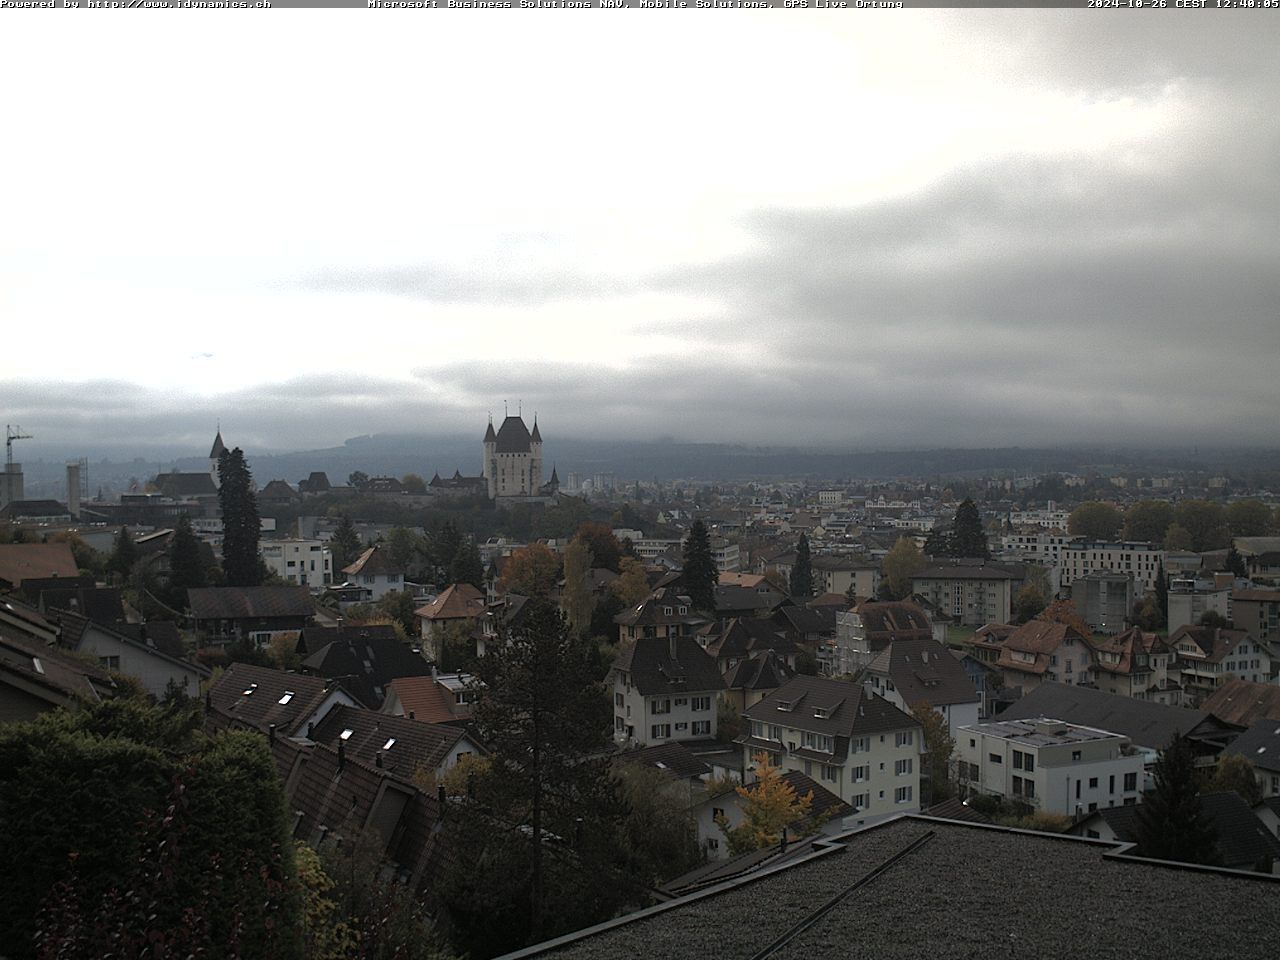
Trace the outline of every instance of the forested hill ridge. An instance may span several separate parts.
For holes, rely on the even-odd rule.
[[[684,442],[668,439],[645,441],[576,439],[557,436],[549,430],[543,454],[548,472],[554,464],[563,484],[571,471],[584,478],[597,474],[613,474],[618,480],[696,480],[711,481],[805,479],[869,480],[898,477],[924,478],[985,475],[1193,470],[1242,474],[1280,472],[1280,449],[1148,449],[1101,447],[1027,447],[878,450]],[[429,480],[433,473],[477,475],[482,471],[480,438],[389,433],[351,438],[339,446],[296,452],[264,452],[229,435],[229,442],[242,445],[256,481],[283,479],[293,484],[318,469],[326,472],[333,483],[343,483],[352,472],[400,477],[412,472]],[[199,455],[162,458],[148,451],[146,460],[132,460],[132,451],[115,449],[105,458],[89,450],[91,483],[154,475],[159,470],[204,471],[209,462]],[[28,484],[62,483],[65,461],[61,455],[29,457],[24,465]]]

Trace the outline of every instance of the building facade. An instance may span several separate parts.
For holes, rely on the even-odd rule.
[[[1060,553],[1061,561],[1060,585],[1065,589],[1076,579],[1097,570],[1106,570],[1133,575],[1137,592],[1144,594],[1154,590],[1165,553],[1149,542],[1110,542],[1082,541],[1062,546]]]
[[[333,583],[332,552],[323,541],[302,539],[260,541],[260,554],[267,567],[287,583],[315,587]]]
[[[490,421],[483,442],[483,474],[490,499],[539,496],[543,486],[542,440],[536,418],[531,433],[520,416],[507,416],[496,433]]]

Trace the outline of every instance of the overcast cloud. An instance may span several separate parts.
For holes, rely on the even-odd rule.
[[[532,16],[369,17],[362,11],[295,11],[246,32],[224,21],[192,17],[119,24],[9,16],[0,39],[0,81],[13,93],[0,107],[12,154],[0,227],[0,409],[37,441],[57,445],[206,446],[213,421],[245,449],[304,449],[374,432],[476,433],[509,402],[537,415],[545,435],[908,447],[1078,443],[1274,445],[1280,394],[1280,228],[1278,18],[1161,10],[1139,20],[1060,10],[669,16]]]

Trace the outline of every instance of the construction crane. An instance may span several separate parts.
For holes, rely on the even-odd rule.
[[[13,464],[12,444],[16,440],[33,438],[32,435],[22,433],[20,425],[17,427],[6,425],[6,472],[12,472],[11,468]]]

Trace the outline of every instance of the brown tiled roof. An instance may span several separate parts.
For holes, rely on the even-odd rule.
[[[1233,601],[1260,602],[1280,602],[1280,590],[1270,589],[1246,589],[1233,591],[1231,595]]]
[[[913,708],[925,702],[933,706],[979,702],[979,697],[976,688],[961,664],[945,647],[931,639],[923,640],[898,640],[891,643],[873,659],[868,668],[869,672],[888,676],[902,699]]]
[[[724,674],[726,688],[757,691],[777,689],[794,676],[795,672],[772,650],[766,650],[739,662]]]
[[[467,734],[463,727],[428,723],[379,713],[361,708],[339,705],[332,708],[315,726],[309,739],[336,749],[342,741],[347,759],[356,759],[370,766],[376,766],[378,753],[382,754],[383,769],[409,779],[418,769],[435,770],[443,764],[451,750]],[[342,735],[347,731],[352,731],[344,740]]]
[[[762,618],[734,618],[724,621],[720,621],[706,632],[708,639],[704,649],[719,661],[746,659],[753,651],[774,650],[785,656],[794,655],[796,649],[794,641],[788,638],[784,630],[771,620]]]
[[[273,723],[282,735],[293,734],[322,703],[327,693],[327,682],[320,678],[237,662],[233,662],[208,690],[206,701],[209,709],[266,732]],[[287,694],[291,694],[285,703],[280,702]]]
[[[98,665],[30,637],[21,635],[16,628],[0,624],[0,684],[6,684],[6,677],[27,688],[34,687],[47,691],[47,700],[52,704],[63,704],[75,698],[93,702],[115,695],[115,686],[108,672]]]
[[[1087,639],[1070,625],[1050,621],[1032,620],[1018,627],[1007,637],[1002,646],[998,663],[1001,667],[1025,673],[1042,674],[1048,669],[1051,656],[1069,637],[1089,646]],[[1020,660],[1013,656],[1014,652],[1034,654],[1034,662]]]
[[[908,601],[873,601],[859,604],[854,611],[862,618],[867,638],[874,646],[876,641],[883,642],[895,640],[932,639],[931,623],[927,614],[918,604]]]
[[[271,481],[259,491],[258,496],[259,501],[271,500],[288,501],[295,501],[300,499],[300,495],[284,480],[277,479]]]
[[[1143,654],[1164,653],[1167,649],[1165,642],[1156,633],[1146,633],[1136,626],[1110,637],[1102,637],[1095,639],[1094,646],[1099,654],[1105,653],[1118,655],[1119,659],[1116,663],[1108,663],[1100,656],[1095,658],[1094,667],[1105,672],[1126,676],[1130,675],[1134,670],[1138,655]],[[1145,668],[1138,668],[1139,672],[1151,670],[1149,666]]]
[[[1199,705],[1201,711],[1212,714],[1220,720],[1236,726],[1249,727],[1261,719],[1280,720],[1280,685],[1259,683],[1231,677]]]
[[[485,595],[470,583],[459,583],[447,587],[430,603],[416,610],[415,615],[426,620],[474,619],[483,615],[486,610]]]
[[[455,697],[448,689],[439,684],[433,676],[396,677],[388,686],[388,697],[393,691],[406,717],[411,713],[416,721],[439,724],[454,722],[469,715],[469,707],[457,704]]]
[[[376,624],[356,624],[345,623],[335,626],[326,626],[315,624],[305,627],[301,630],[295,651],[303,657],[313,654],[332,642],[340,641],[391,640],[398,639],[395,625],[390,623]]]
[[[17,544],[0,544],[0,582],[6,582],[16,589],[24,580],[35,578],[62,577],[75,578],[80,575],[69,544],[64,543],[32,544],[27,543]]]
[[[193,588],[188,590],[189,605],[194,619],[233,619],[287,617],[309,617],[315,614],[315,601],[306,586],[274,585],[272,586]]]
[[[396,565],[392,562],[388,551],[378,546],[374,546],[366,549],[354,562],[343,568],[342,572],[353,576],[362,575],[382,575],[403,573],[403,568]]]
[[[1168,639],[1169,646],[1174,646],[1183,639],[1190,639],[1203,653],[1206,662],[1215,663],[1219,662],[1239,644],[1252,638],[1247,631],[1186,625],[1176,630]]]
[[[812,794],[810,811],[805,820],[843,816],[853,812],[853,808],[826,788],[802,772],[793,770],[784,772],[779,777],[780,781],[794,788],[796,798],[800,799]],[[760,780],[745,786],[746,791],[753,792],[759,788]]]
[[[326,678],[339,680],[348,692],[368,708],[378,709],[384,701],[387,687],[394,678],[430,675],[431,665],[404,642],[394,637],[387,638],[344,639],[334,640],[303,660],[302,669]]]
[[[702,622],[702,618],[693,612],[692,603],[689,597],[678,593],[672,588],[664,587],[658,589],[640,603],[615,617],[615,622],[624,626],[687,624]]]
[[[969,806],[959,799],[954,797],[933,805],[922,811],[923,815],[958,821],[982,824],[989,824],[993,822],[990,818]]]
[[[667,771],[676,777],[684,779],[699,779],[711,774],[711,767],[681,743],[672,741],[639,749],[626,751],[618,755],[615,762],[622,763],[636,763]]]

